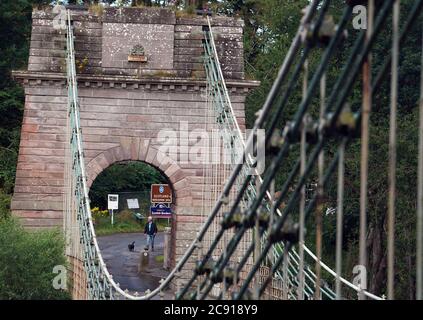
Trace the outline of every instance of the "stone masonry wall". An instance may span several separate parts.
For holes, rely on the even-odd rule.
[[[72,12],[75,40],[76,60],[79,73],[94,75],[120,75],[141,78],[145,76],[160,76],[192,78],[196,79],[204,78],[204,73],[202,61],[202,52],[203,26],[207,25],[206,19],[201,17],[189,18],[177,18],[174,12],[166,9],[146,8],[105,8],[103,14],[95,14],[82,10]],[[58,16],[50,11],[34,11],[30,54],[28,71],[59,72],[65,72],[65,48],[66,44],[65,31],[53,28],[53,19]],[[224,17],[213,17],[211,21],[220,60],[224,74],[227,79],[244,79],[243,44],[243,20]],[[129,50],[136,44],[141,44],[144,48],[148,61],[144,63],[127,61]]]

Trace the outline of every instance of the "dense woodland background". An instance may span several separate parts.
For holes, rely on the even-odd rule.
[[[308,0],[269,0],[159,1],[149,0],[139,1],[109,0],[102,3],[126,6],[169,6],[192,12],[205,6],[220,14],[241,16],[245,22],[244,40],[246,73],[248,78],[260,80],[263,85],[248,96],[246,110],[248,127],[253,124],[255,112],[260,108],[275,77],[297,29],[302,15],[301,11],[307,4]],[[398,139],[396,253],[396,298],[413,299],[415,290],[415,233],[418,107],[421,55],[421,19],[402,46],[401,57],[398,126],[399,135]],[[24,101],[23,89],[11,79],[11,70],[24,69],[27,63],[31,26],[31,14],[33,6],[47,5],[56,2],[41,0],[1,0],[0,5],[0,217],[9,215],[10,198],[13,190]],[[375,94],[371,123],[370,165],[369,176],[369,224],[368,241],[369,263],[369,290],[376,294],[384,294],[386,290],[386,249],[387,159],[389,120],[389,81],[385,81],[382,88]],[[344,276],[352,280],[352,268],[358,261],[358,244],[359,181],[360,167],[359,156],[360,142],[356,141],[350,146],[346,161],[346,190],[344,244]],[[336,215],[324,216],[324,260],[334,267]],[[359,31],[350,28],[349,36],[328,69],[328,92],[335,80],[353,42]],[[377,43],[374,58],[375,69],[389,53],[391,28],[387,27]],[[345,4],[343,0],[336,0],[332,1],[330,12],[337,23]],[[358,83],[349,102],[354,110],[361,105],[361,88]],[[289,103],[284,119],[293,114],[300,100],[300,87],[297,94]],[[329,187],[326,207],[335,206],[336,199],[333,195],[336,187],[334,182],[333,187]],[[311,71],[315,66],[322,52],[318,50],[310,56]],[[313,218],[308,223],[309,243],[314,243]],[[402,22],[406,11],[415,1],[403,0],[402,5]],[[277,187],[281,185],[286,173],[282,168],[277,180]],[[113,173],[103,177],[104,185],[114,180]],[[99,1],[68,1],[74,3],[96,5]],[[294,150],[289,159],[295,159],[299,152]],[[326,150],[329,156],[333,153],[329,146]]]

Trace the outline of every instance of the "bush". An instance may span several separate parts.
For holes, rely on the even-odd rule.
[[[101,210],[97,207],[95,207],[91,209],[91,213],[94,224],[96,224],[102,218],[110,216],[108,210]]]
[[[64,253],[65,243],[61,232],[58,230],[31,232],[25,231],[16,220],[11,218],[4,218],[0,220],[0,299],[26,299],[70,299],[69,292],[62,290],[57,290],[53,288],[53,279],[58,275],[52,272],[55,265],[60,265],[66,266],[67,262]]]
[[[0,188],[0,219],[4,219],[10,216],[10,204],[11,196],[7,194],[3,193],[3,192]]]

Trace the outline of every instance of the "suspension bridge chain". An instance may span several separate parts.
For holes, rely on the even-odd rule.
[[[205,66],[209,98],[217,126],[225,142],[224,147],[232,159],[229,176],[196,237],[164,281],[154,290],[143,295],[131,295],[120,288],[108,272],[97,243],[91,215],[80,123],[75,60],[73,27],[70,12],[67,12],[67,61],[69,155],[72,174],[68,174],[71,198],[79,224],[80,240],[90,299],[150,299],[168,287],[190,259],[199,257],[195,269],[176,296],[177,299],[208,299],[215,284],[222,284],[225,289],[217,298],[247,299],[264,297],[268,286],[276,280],[282,283],[283,298],[292,299],[300,298],[339,299],[345,298],[340,286],[366,298],[382,299],[341,276],[342,253],[339,249],[342,245],[342,236],[337,235],[337,260],[336,271],[321,261],[321,244],[316,241],[316,255],[300,240],[300,233],[313,212],[321,212],[323,194],[334,172],[338,171],[338,226],[342,226],[339,215],[343,208],[344,169],[344,153],[352,141],[359,139],[363,111],[359,108],[354,112],[346,106],[362,69],[392,11],[398,15],[398,9],[392,10],[398,0],[378,2],[371,30],[360,32],[336,80],[328,90],[328,99],[320,89],[321,100],[325,102],[319,119],[313,119],[311,115],[314,101],[319,99],[317,87],[326,85],[325,74],[336,53],[342,51],[348,25],[356,1],[347,1],[341,20],[335,25],[328,15],[330,1],[313,0],[307,7],[295,37],[263,106],[259,111],[252,132],[245,141],[235,116],[220,65],[210,19],[204,31]],[[335,153],[325,155],[328,165],[316,179],[321,189],[313,193],[306,203],[300,206],[304,186],[316,182],[315,172],[324,147],[330,144]],[[402,43],[422,10],[423,0],[416,0],[400,30],[397,26],[393,50]],[[375,79],[370,86],[370,96],[380,87],[389,70],[391,59],[389,54],[382,65],[378,66]],[[294,101],[301,73],[311,77],[309,81],[304,81],[303,96],[292,118],[287,112],[287,106]],[[266,155],[266,164],[259,176],[258,161],[252,155],[257,154],[260,129],[265,129],[264,144]],[[274,190],[275,178],[282,167],[288,172],[276,196]],[[320,61],[314,69],[304,71],[307,60],[314,52],[319,52]],[[216,222],[220,226],[208,245],[204,246],[205,237]],[[321,267],[336,281],[336,292],[331,289],[327,282],[328,277],[322,278]],[[312,271],[310,265],[297,253],[299,249],[307,254],[307,261],[315,261],[316,270]],[[301,157],[294,161],[287,158],[292,151],[299,150],[301,145]],[[265,265],[269,271],[262,282],[257,275]],[[216,250],[219,242],[225,236],[227,240],[224,250]],[[301,208],[302,218],[298,218],[297,208]],[[399,24],[396,15],[394,21]]]
[[[210,97],[214,111],[214,115],[224,142],[225,154],[229,156],[232,169],[238,158],[245,148],[244,136],[238,124],[221,69],[218,54],[210,21],[208,18],[208,30],[204,32],[204,40],[205,66],[208,84]],[[237,179],[236,186],[239,191],[243,180],[253,171],[261,183],[262,177],[258,174],[257,169],[253,168],[254,160],[251,154],[247,154],[246,163]],[[296,280],[299,261],[299,257],[295,250],[289,253],[290,258],[289,273],[289,281],[292,286]],[[241,206],[245,208],[249,207],[256,195],[256,190],[253,181],[249,181],[247,188],[241,201]],[[307,279],[311,284],[306,282],[304,287],[305,293],[309,297],[313,294],[314,280],[315,276],[308,268],[306,271]],[[283,249],[283,244],[277,242],[276,246],[275,255],[269,256],[269,260],[273,261],[278,258]],[[322,291],[328,298],[333,299],[335,294],[330,288],[322,288]],[[270,201],[266,201],[265,209],[269,215],[271,208]],[[275,278],[283,281],[281,273],[278,269]],[[213,247],[210,247],[206,255],[210,256]],[[253,246],[255,245],[253,240],[248,250],[252,250]],[[261,238],[264,239],[268,235],[266,230]],[[267,192],[268,199],[273,199],[269,192]],[[222,234],[221,234],[214,240],[217,242]],[[240,263],[239,267],[240,269],[244,266]],[[278,208],[276,213],[281,214]]]
[[[328,20],[323,15],[330,1],[323,1],[320,7],[320,14],[314,24],[307,24],[307,14],[303,20],[303,27],[293,44],[264,106],[261,110],[246,146],[250,146],[257,135],[257,130],[270,124],[266,134],[266,147],[269,155],[273,153],[272,161],[267,167],[259,191],[247,209],[239,214],[239,205],[248,194],[248,188],[252,176],[245,177],[237,197],[222,223],[221,235],[225,229],[235,228],[236,231],[226,250],[217,261],[211,261],[208,253],[199,263],[194,278],[200,275],[206,275],[206,280],[201,282],[200,287],[201,296],[197,297],[197,291],[193,291],[187,298],[206,298],[214,283],[219,282],[234,283],[234,272],[226,266],[231,256],[236,250],[246,231],[253,228],[258,219],[262,235],[268,227],[269,217],[266,213],[264,201],[267,195],[267,190],[287,155],[290,148],[298,144],[304,118],[309,110],[314,93],[326,70],[329,62],[344,39],[347,22],[351,20],[352,6],[356,4],[352,0],[344,11],[343,17],[337,26],[328,31]],[[231,297],[238,299],[246,299],[255,296],[250,286],[261,265],[265,260],[270,249],[274,244],[280,242],[284,243],[284,253],[289,251],[298,241],[298,224],[292,220],[292,211],[297,204],[301,189],[312,175],[312,171],[323,148],[329,140],[338,145],[338,150],[322,176],[321,184],[324,188],[338,165],[339,158],[344,159],[343,150],[352,140],[356,139],[362,113],[360,109],[354,113],[345,106],[357,77],[381,30],[395,1],[386,1],[380,4],[375,18],[374,28],[366,40],[363,31],[356,41],[349,58],[331,91],[323,117],[323,121],[314,121],[305,128],[308,147],[313,147],[303,173],[294,181],[298,173],[298,165],[293,165],[291,173],[286,181],[276,202],[275,208],[286,201],[282,214],[272,226],[260,255],[250,270],[239,291]],[[282,130],[277,130],[276,126],[288,101],[308,54],[315,45],[318,44],[326,46],[324,52],[307,89],[305,96],[292,120],[288,122]],[[415,1],[401,32],[401,42],[421,12],[423,2]],[[244,166],[249,166],[247,162],[235,166],[233,178],[226,184],[221,200],[213,211],[217,211],[232,187],[236,184],[236,178],[242,174]],[[277,93],[286,77],[294,59],[294,54],[300,52],[300,60],[280,99],[276,99]],[[273,275],[285,259],[281,254],[272,266],[271,274],[259,289],[258,296],[263,294]],[[374,299],[380,298],[355,285],[348,282],[336,273],[336,279],[365,296]],[[386,73],[389,62],[385,62],[379,70],[375,82],[371,84],[371,94],[379,88],[381,80]],[[320,200],[319,195],[315,194],[306,208],[305,217],[308,217]],[[184,298],[193,282],[191,279],[178,298]],[[320,2],[314,1],[309,7],[308,14],[313,13]],[[333,276],[334,272],[317,258],[319,267],[323,266]],[[279,100],[274,113],[269,112],[276,101]],[[248,250],[245,254],[250,255],[253,250]],[[300,51],[301,43],[306,47]]]
[[[88,193],[87,181],[82,140],[82,131],[80,123],[80,108],[79,104],[75,63],[74,38],[73,29],[70,11],[68,9],[67,14],[67,51],[66,55],[67,75],[68,99],[68,135],[70,140],[71,172],[70,187],[67,191],[70,193],[75,211],[79,225],[79,229],[80,243],[82,247],[82,257],[87,280],[88,299],[147,299],[160,292],[162,288],[158,288],[156,292],[152,292],[142,296],[133,296],[122,290],[109,273],[100,252],[94,229]]]

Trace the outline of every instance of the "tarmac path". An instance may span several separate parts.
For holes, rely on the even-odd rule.
[[[109,272],[124,291],[127,288],[129,292],[133,294],[137,292],[142,295],[148,289],[153,290],[159,286],[160,279],[165,278],[169,272],[163,268],[163,262],[157,262],[156,257],[163,256],[164,244],[164,234],[160,232],[156,234],[154,252],[149,251],[148,267],[139,272],[140,257],[146,243],[146,238],[144,234],[140,233],[121,233],[112,235],[97,237],[101,252]],[[164,299],[173,299],[173,293],[169,290],[166,289]],[[130,252],[127,246],[135,240],[135,248],[134,252]],[[161,299],[158,295],[155,299]]]

